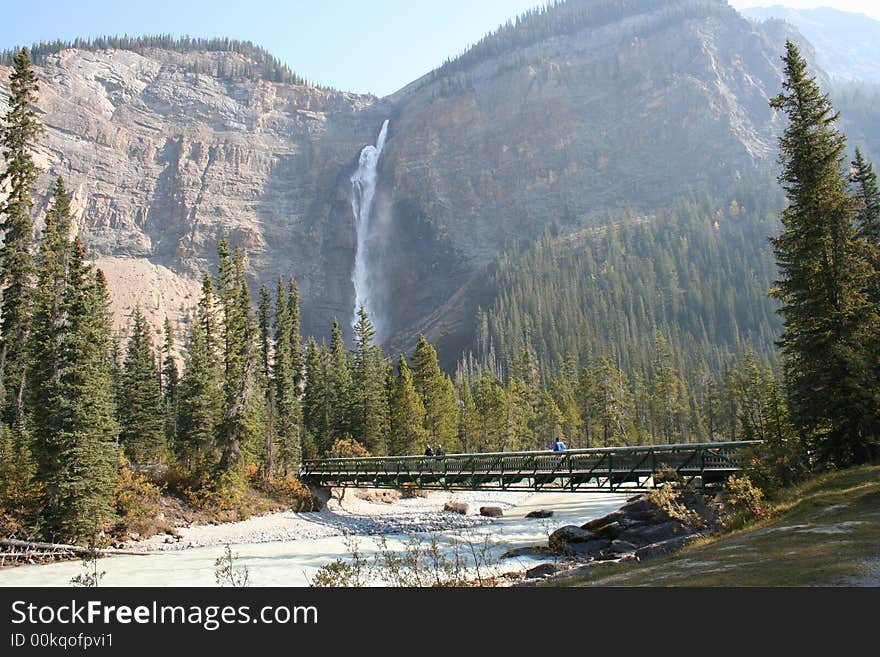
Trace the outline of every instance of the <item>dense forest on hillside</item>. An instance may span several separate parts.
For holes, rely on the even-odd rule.
[[[733,11],[726,3],[712,0],[622,0],[612,3],[594,0],[554,0],[545,6],[530,10],[503,25],[483,38],[458,56],[448,60],[431,74],[430,80],[441,78],[468,70],[482,62],[506,53],[529,46],[547,38],[575,33],[590,28],[598,28],[633,15],[656,11],[661,12],[662,20],[649,28],[655,30],[689,16],[705,16],[717,13],[729,13]]]
[[[485,363],[488,356],[505,363],[526,348],[535,355],[544,378],[557,371],[569,358],[579,367],[604,353],[611,354],[628,375],[645,374],[654,337],[658,331],[664,334],[686,370],[722,369],[732,358],[751,349],[764,360],[773,360],[780,325],[773,301],[766,296],[776,271],[767,237],[778,231],[778,211],[783,199],[764,185],[742,186],[729,200],[687,199],[651,216],[622,215],[609,217],[603,226],[566,232],[549,230],[531,245],[511,247],[488,270],[486,307],[478,311],[475,334],[476,360]]]
[[[859,147],[873,161],[880,161],[880,85],[861,82],[842,82],[835,85],[832,94],[836,107],[841,113],[841,117],[847,126],[849,143],[854,147]]]
[[[220,62],[215,70],[198,69],[194,72],[225,78],[239,77],[300,85],[307,84],[324,88],[310,83],[264,49],[248,41],[225,38],[196,38],[187,36],[157,35],[132,37],[115,35],[84,39],[79,38],[72,41],[57,40],[32,44],[30,51],[34,64],[42,64],[47,56],[55,54],[67,48],[95,51],[110,49],[118,49],[139,52],[149,48],[157,48],[174,52],[232,52],[241,54],[250,61],[249,65],[236,67]],[[0,65],[11,66],[15,55],[21,48],[0,51]]]

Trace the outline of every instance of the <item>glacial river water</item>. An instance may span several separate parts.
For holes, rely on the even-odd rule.
[[[546,544],[548,533],[565,524],[580,524],[615,510],[621,506],[629,495],[602,493],[539,493],[529,497],[520,505],[506,511],[504,517],[466,531],[468,540],[479,543],[487,536],[491,545],[490,554],[495,557],[512,548]],[[337,558],[346,558],[350,555],[342,536],[329,536],[324,538],[232,545],[233,552],[239,555],[234,565],[248,568],[250,586],[307,586],[319,568]],[[225,551],[222,545],[143,555],[121,555],[100,559],[99,570],[105,572],[100,586],[215,586],[215,560]],[[0,569],[0,586],[68,586],[71,578],[83,572],[79,561]],[[504,570],[521,570],[540,562],[529,558],[514,558],[498,562]],[[388,546],[395,549],[403,547],[406,541],[417,535],[428,543],[429,534],[387,536]],[[368,559],[376,550],[374,537],[357,535],[358,545]],[[526,519],[525,514],[537,509],[553,509],[553,519]],[[447,530],[436,534],[449,553],[457,533]]]

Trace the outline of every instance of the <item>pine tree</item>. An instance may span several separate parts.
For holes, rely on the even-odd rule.
[[[300,294],[296,280],[292,277],[288,280],[288,310],[289,324],[288,339],[291,350],[291,365],[293,370],[296,393],[298,397],[303,380],[304,358],[302,345],[301,326]]]
[[[159,374],[149,324],[137,305],[133,314],[126,354],[123,364],[122,385],[122,395],[119,408],[120,431],[120,442],[133,465],[143,465],[156,462],[163,456],[165,448],[165,414]]]
[[[117,464],[116,438],[119,431],[112,388],[110,353],[111,340],[109,303],[104,275],[85,263],[85,249],[77,239],[72,250],[65,289],[63,311],[66,318],[60,342],[59,379],[50,402],[57,413],[54,433],[40,438],[51,444],[58,458],[41,468],[40,477],[44,483],[44,520],[50,537],[59,540],[81,541],[93,537],[113,516],[111,504]]]
[[[179,397],[177,454],[182,463],[191,471],[197,472],[207,470],[216,460],[215,439],[220,422],[222,402],[221,380],[214,355],[209,351],[204,319],[200,316],[205,310],[200,310],[198,321],[194,322],[189,335],[186,352],[185,366],[180,384]]]
[[[50,472],[59,457],[58,446],[52,439],[59,435],[61,418],[59,411],[52,402],[59,394],[65,327],[64,307],[69,263],[72,247],[68,239],[70,225],[69,202],[63,182],[60,177],[53,188],[52,203],[46,217],[46,225],[41,237],[37,262],[38,281],[35,296],[34,311],[29,338],[30,368],[28,374],[28,402],[33,438],[33,451],[41,473]]]
[[[422,397],[426,414],[425,427],[428,439],[433,447],[438,444],[448,446],[450,442],[457,437],[458,407],[452,382],[440,369],[436,350],[424,337],[420,335],[414,359],[413,377],[416,390]]]
[[[783,232],[772,241],[781,277],[770,294],[780,300],[784,329],[780,342],[793,420],[798,429],[817,443],[824,459],[838,465],[867,461],[878,433],[876,368],[870,366],[866,345],[871,345],[878,329],[877,309],[872,307],[864,291],[875,273],[866,241],[857,234],[855,201],[847,194],[848,177],[843,173],[845,137],[832,127],[838,118],[830,101],[807,72],[807,65],[794,44],[787,42],[783,92],[771,101],[772,108],[784,111],[790,121],[780,141],[783,170],[779,179],[790,201],[782,214]]]
[[[353,391],[352,368],[350,356],[345,347],[343,335],[338,320],[334,319],[331,332],[329,359],[327,366],[327,384],[330,401],[330,408],[331,430],[334,440],[352,435],[352,423],[354,398]]]
[[[300,360],[298,321],[295,326],[294,318],[298,318],[299,312],[295,283],[291,279],[291,290],[297,303],[291,303],[287,296],[283,279],[279,277],[277,288],[275,308],[274,359],[274,375],[275,397],[277,405],[277,439],[280,463],[286,473],[296,468],[302,459],[302,444],[301,431],[302,411],[298,393],[298,380],[302,377],[293,361]]]
[[[310,337],[307,342],[306,357],[306,379],[303,400],[303,420],[305,429],[309,442],[313,443],[316,454],[324,454],[332,446],[332,414],[331,410],[332,398],[329,387],[329,355],[324,347],[319,347],[314,339]]]
[[[876,248],[880,248],[880,192],[877,185],[877,178],[872,164],[864,158],[860,150],[856,147],[855,158],[851,165],[851,173],[850,180],[855,188],[855,194],[858,204],[857,221],[862,235]]]
[[[259,369],[257,345],[257,329],[252,315],[249,288],[245,277],[243,255],[237,246],[231,259],[228,252],[228,242],[223,239],[220,246],[220,270],[218,278],[218,294],[223,313],[224,357],[224,413],[220,428],[218,445],[221,453],[218,469],[221,476],[232,475],[233,479],[237,478],[246,462],[246,454],[266,442],[260,438],[265,430],[265,412],[264,397],[259,385]]]
[[[164,404],[164,410],[166,433],[166,441],[173,452],[177,437],[177,427],[180,375],[175,354],[175,345],[176,339],[175,330],[167,316],[164,322],[164,340],[162,350],[162,392]]]
[[[352,434],[371,454],[379,454],[385,442],[384,428],[387,421],[388,403],[385,390],[384,369],[383,360],[378,347],[372,344],[376,333],[363,305],[358,312],[358,320],[354,328],[355,336],[355,344],[353,380],[354,403],[352,409]]]
[[[5,169],[0,176],[0,186],[7,192],[0,206],[0,229],[3,235],[3,243],[0,247],[0,288],[2,295],[0,330],[0,394],[2,398],[2,419],[15,429],[19,450],[23,444],[25,375],[27,367],[27,344],[31,315],[34,267],[31,251],[34,235],[30,214],[33,204],[31,193],[39,172],[32,156],[36,140],[44,130],[32,106],[37,100],[38,84],[27,50],[23,48],[15,56],[9,80],[9,107],[0,130],[0,143],[6,163]]]
[[[662,439],[667,443],[672,443],[678,440],[681,434],[681,414],[684,408],[683,382],[674,361],[674,355],[662,333],[656,332],[652,365],[651,390],[651,401],[653,422]]]
[[[425,442],[426,434],[424,427],[425,411],[422,399],[416,391],[413,382],[413,375],[404,357],[400,355],[398,363],[398,374],[394,381],[393,387],[390,397],[390,431],[388,451],[394,455],[410,455],[420,453],[422,446]]]

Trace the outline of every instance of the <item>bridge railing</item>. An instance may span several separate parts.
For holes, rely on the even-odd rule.
[[[398,475],[417,476],[422,474],[451,473],[459,474],[528,473],[554,474],[617,472],[654,473],[669,469],[680,471],[729,470],[742,468],[742,451],[761,441],[731,441],[725,442],[695,443],[576,449],[561,452],[545,451],[531,451],[452,454],[441,457],[433,456],[388,456],[318,459],[305,461],[300,468],[301,477],[312,477],[324,475]]]

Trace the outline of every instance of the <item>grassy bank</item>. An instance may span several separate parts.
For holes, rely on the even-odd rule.
[[[644,563],[600,567],[581,579],[565,582],[575,586],[607,585],[618,586],[821,586],[880,585],[880,466],[867,466],[822,475],[787,491],[774,504],[770,519],[753,523],[734,532],[710,537],[686,548],[676,555]]]

